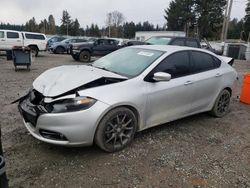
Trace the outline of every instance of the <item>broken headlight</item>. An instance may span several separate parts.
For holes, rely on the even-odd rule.
[[[57,101],[53,103],[49,104],[50,112],[53,113],[57,113],[72,112],[76,111],[85,110],[89,108],[93,105],[95,104],[96,100],[92,98],[86,97],[75,97],[77,98],[69,99],[65,99]]]

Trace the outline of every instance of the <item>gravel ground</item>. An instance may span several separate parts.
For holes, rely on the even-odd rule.
[[[1,107],[0,120],[3,136],[2,135],[5,156],[7,163],[7,173],[11,187],[72,187],[190,187],[238,187],[243,188],[250,187],[250,106],[240,103],[236,96],[240,91],[240,82],[236,94],[233,98],[230,113],[222,119],[214,118],[205,113],[193,116],[137,133],[133,143],[127,148],[120,152],[109,154],[103,152],[95,146],[82,148],[69,148],[53,146],[36,140],[28,133],[23,124],[16,105],[9,104],[30,87],[33,80],[40,74],[46,70],[53,67],[68,64],[76,64],[69,55],[55,55],[44,53],[35,59],[30,72],[23,70],[15,72],[13,64],[6,61],[4,56],[0,56],[0,103]],[[239,74],[240,80],[242,80],[242,74],[250,71],[250,62],[242,61],[236,61],[235,66]]]

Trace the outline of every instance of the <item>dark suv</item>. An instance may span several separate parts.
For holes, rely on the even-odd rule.
[[[114,51],[123,47],[124,45],[122,40],[120,39],[116,39],[105,38],[101,39],[93,39],[87,42],[77,44],[73,44],[70,51],[71,55],[74,58],[72,59],[78,60],[82,62],[88,62],[91,60],[91,56],[103,56],[108,54]]]

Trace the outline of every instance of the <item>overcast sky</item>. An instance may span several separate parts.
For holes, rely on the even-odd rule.
[[[148,21],[154,24],[159,24],[161,27],[165,22],[163,15],[164,15],[164,9],[168,7],[170,0],[1,0],[0,13],[0,22],[15,24],[25,24],[25,22],[34,16],[39,23],[41,19],[48,18],[48,14],[52,14],[55,18],[57,25],[60,25],[60,21],[62,14],[62,10],[67,10],[73,19],[78,18],[79,21],[82,27],[95,23],[101,26],[105,25],[106,14],[112,11],[117,10],[121,12],[125,15],[126,21],[132,21],[137,22],[142,21]],[[232,13],[231,17],[242,18],[245,14],[245,8],[246,0],[234,0],[233,6]]]

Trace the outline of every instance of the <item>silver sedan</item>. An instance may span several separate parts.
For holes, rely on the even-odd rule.
[[[184,47],[148,45],[146,46],[133,46],[116,51],[96,61],[92,64],[85,65],[63,66],[51,69],[40,75],[33,83],[32,89],[23,97],[19,99],[18,107],[28,131],[36,138],[47,143],[69,146],[86,146],[94,143],[107,152],[114,152],[122,149],[131,143],[136,131],[141,131],[148,128],[195,114],[203,112],[208,112],[217,117],[222,117],[228,113],[230,101],[237,76],[236,71],[227,63],[232,63],[233,59],[218,56],[210,52],[198,49]]]

